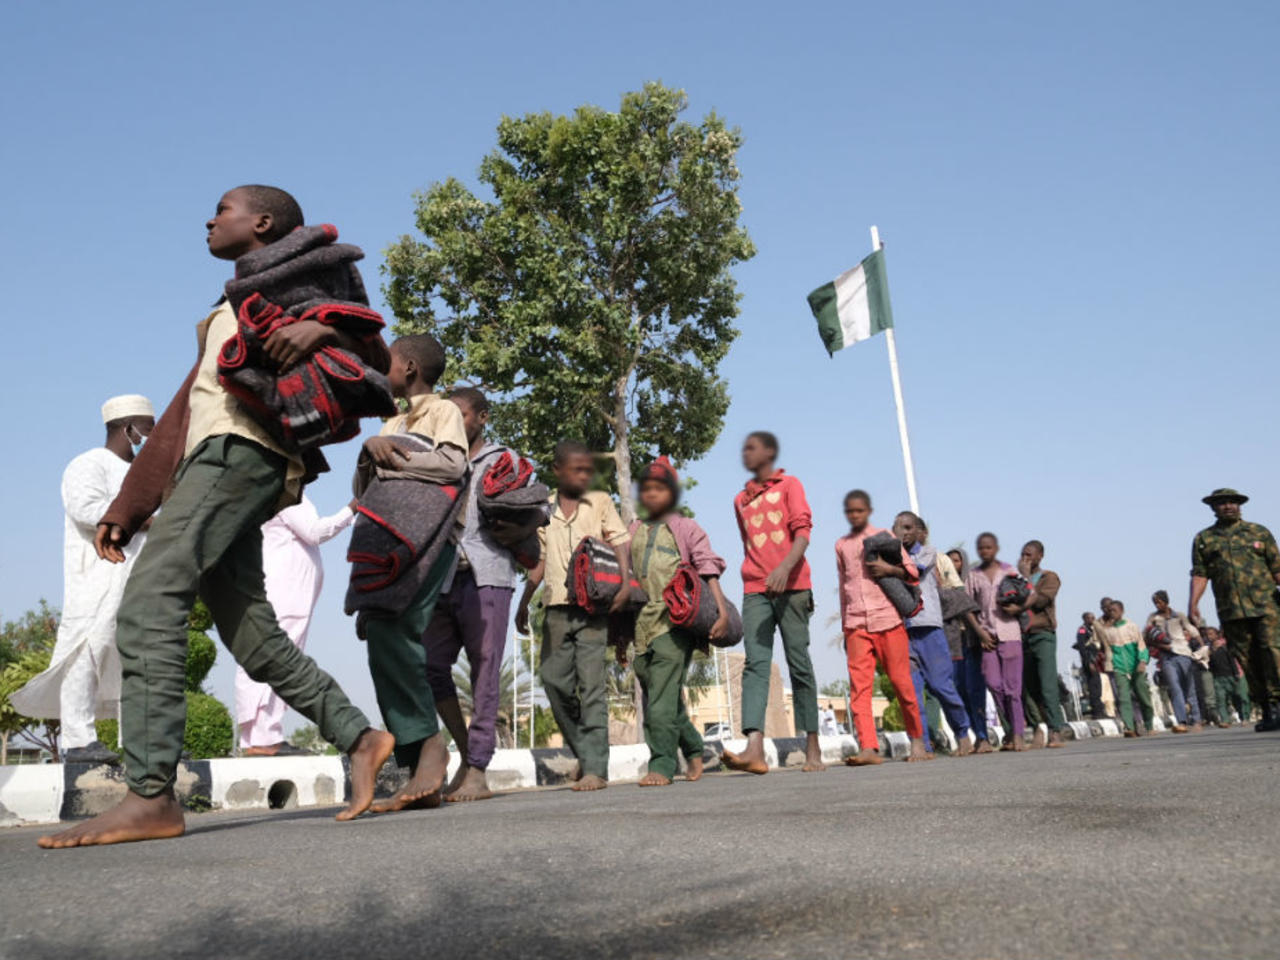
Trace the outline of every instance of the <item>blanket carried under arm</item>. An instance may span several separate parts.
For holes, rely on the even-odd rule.
[[[566,581],[570,601],[590,613],[604,613],[608,611],[622,584],[621,571],[613,546],[598,538],[584,538],[571,555]],[[647,595],[635,578],[630,577],[629,608],[637,610],[649,601]]]
[[[466,480],[455,484],[437,484],[401,477],[375,477],[361,496],[347,556],[352,565],[344,612],[357,615],[357,635],[363,639],[368,618],[392,619],[400,615],[416,597],[452,535],[465,501]],[[419,434],[396,434],[396,440],[428,451],[433,443]]]
[[[525,457],[515,458],[508,452],[503,452],[481,477],[476,503],[482,521],[496,540],[504,547],[511,550],[517,562],[527,569],[535,567],[542,556],[537,531],[550,522],[551,508],[549,487],[533,481],[533,465]]]
[[[236,275],[224,288],[238,319],[238,332],[220,348],[218,358],[219,380],[285,449],[304,453],[321,445],[345,441],[358,434],[360,417],[394,415],[395,407],[385,372],[389,366],[381,333],[384,323],[379,313],[371,308],[356,263],[364,255],[357,246],[336,243],[338,232],[331,224],[301,227],[281,239],[236,260]],[[297,322],[314,320],[343,332],[354,349],[326,346],[289,370],[280,370],[264,353],[263,343],[281,327]]]
[[[720,647],[733,647],[742,640],[744,632],[740,613],[731,601],[725,599],[729,624],[725,636],[717,640],[711,639],[710,632],[719,617],[719,608],[713,592],[692,564],[682,563],[662,593],[672,625],[687,631],[700,645],[712,645]]]
[[[894,577],[883,577],[876,581],[897,612],[906,620],[920,612],[923,607],[922,593],[917,583],[905,581]],[[898,567],[902,567],[903,548],[901,542],[887,531],[882,531],[867,538],[864,542],[864,556],[869,559],[878,558]]]

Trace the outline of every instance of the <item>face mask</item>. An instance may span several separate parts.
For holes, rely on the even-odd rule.
[[[147,438],[131,427],[126,430],[126,438],[131,444],[136,455],[144,446]]]

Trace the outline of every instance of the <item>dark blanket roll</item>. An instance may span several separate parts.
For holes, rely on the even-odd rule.
[[[347,556],[352,565],[344,612],[357,615],[357,635],[363,638],[367,618],[395,619],[409,607],[450,539],[465,501],[465,483],[443,485],[402,477],[372,480],[360,500]],[[430,441],[413,434],[399,434],[396,440],[430,449]]]
[[[917,583],[909,582],[893,577],[886,577],[876,580],[878,584],[896,610],[905,620],[919,613],[923,608],[922,593]],[[866,559],[877,558],[901,568],[903,548],[901,542],[887,531],[882,531],[867,538],[864,542],[864,555]]]
[[[662,593],[672,624],[690,634],[698,644],[731,647],[742,641],[744,632],[740,612],[727,598],[728,630],[723,638],[712,640],[710,636],[711,629],[719,617],[719,609],[713,592],[692,565],[682,563]]]
[[[477,494],[477,506],[482,520],[495,540],[512,552],[518,562],[528,570],[537,565],[541,552],[537,534],[539,529],[549,523],[551,510],[549,489],[544,484],[533,482],[533,466],[526,458],[515,458],[508,452],[504,452],[483,474]]]
[[[589,613],[604,613],[609,610],[622,584],[621,570],[613,547],[598,538],[583,538],[571,556],[566,579],[566,586],[571,601]],[[636,611],[649,600],[636,579],[631,577],[629,606]]]
[[[997,603],[1002,606],[1006,604],[1015,604],[1021,607],[1027,603],[1031,594],[1031,584],[1019,574],[1011,573],[1003,576],[997,587]],[[1024,634],[1028,631],[1030,623],[1030,614],[1024,610],[1019,616],[1020,627]]]

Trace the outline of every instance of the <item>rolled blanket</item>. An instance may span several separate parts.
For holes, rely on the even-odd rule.
[[[442,485],[409,478],[374,478],[360,499],[347,557],[352,565],[344,612],[357,615],[357,636],[364,638],[367,618],[392,619],[400,615],[415,598],[451,536],[461,509],[466,504],[465,483]],[[427,451],[434,446],[430,440],[414,433],[396,434],[397,443]]]
[[[504,547],[512,551],[518,563],[528,569],[537,565],[541,552],[537,534],[539,529],[549,523],[551,510],[549,489],[543,484],[533,482],[533,465],[525,458],[513,458],[510,452],[503,452],[485,472],[480,481],[477,503],[481,518],[495,539]]]
[[[1144,640],[1150,650],[1162,656],[1171,651],[1171,640],[1167,632],[1155,623],[1150,623],[1143,632]]]
[[[330,345],[289,370],[280,372],[262,348],[271,335],[287,324],[312,320],[338,329],[366,346],[370,355],[386,355],[380,336],[384,323],[380,314],[371,308],[356,263],[364,255],[358,247],[336,243],[337,229],[327,224],[298,228],[286,237],[236,260],[236,277],[226,283],[225,292],[238,318],[238,333],[222,345],[218,357],[219,380],[285,449],[304,453],[321,445],[344,441],[359,433],[359,418],[394,415],[395,406],[386,377],[353,352]]]
[[[897,612],[906,620],[918,614],[923,607],[922,593],[917,583],[909,582],[893,577],[884,577],[876,581]],[[902,567],[902,556],[903,550],[901,542],[887,531],[882,531],[867,538],[864,542],[864,557],[869,558],[879,558],[895,566]]]
[[[620,568],[613,547],[598,538],[583,538],[571,556],[566,581],[570,601],[591,613],[603,613],[608,611],[621,586],[622,581]],[[630,607],[637,610],[648,602],[648,597],[633,576],[630,580]]]
[[[1002,605],[1010,603],[1025,605],[1031,596],[1031,584],[1020,575],[1011,573],[1004,576],[999,583],[997,589],[997,604]],[[1025,610],[1019,617],[1021,629],[1024,634],[1029,630],[1030,616]]]
[[[733,647],[743,639],[743,626],[740,613],[726,597],[727,612],[729,621],[726,636],[718,640],[712,640],[709,633],[719,616],[719,609],[713,593],[691,564],[681,564],[663,592],[663,598],[672,624],[688,632],[698,643],[726,647]]]

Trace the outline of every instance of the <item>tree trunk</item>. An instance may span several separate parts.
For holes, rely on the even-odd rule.
[[[6,731],[0,734],[0,766],[6,765],[8,757],[8,747],[9,735]]]
[[[618,490],[623,523],[629,526],[636,517],[635,501],[633,496],[629,440],[629,427],[626,405],[629,376],[620,379],[616,384],[614,390],[614,456]]]

